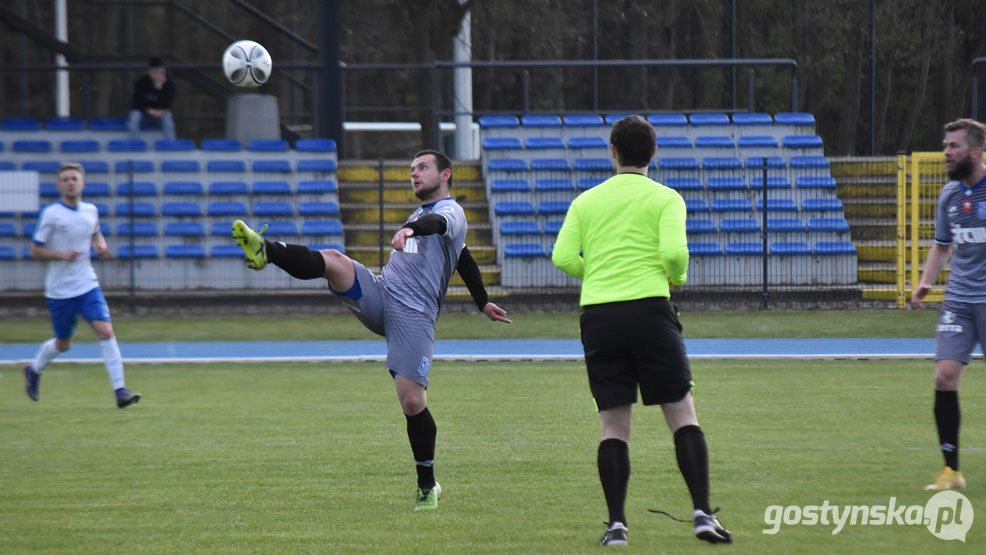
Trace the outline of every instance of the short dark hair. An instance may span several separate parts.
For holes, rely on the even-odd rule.
[[[966,141],[969,146],[975,148],[986,149],[986,126],[980,122],[970,119],[959,119],[949,123],[944,126],[944,130],[946,133],[958,131],[966,131]]]
[[[656,133],[652,125],[640,116],[632,115],[621,119],[614,124],[610,136],[610,142],[615,148],[620,166],[637,167],[647,167],[653,155],[656,142]]]
[[[415,154],[414,158],[416,159],[425,155],[432,155],[434,156],[439,173],[444,172],[444,170],[452,168],[451,160],[443,153],[436,150],[426,149]],[[448,185],[451,189],[452,183],[452,179],[451,175],[448,181]]]
[[[157,57],[150,58],[148,63],[148,67],[153,68],[164,67],[164,63],[161,57]]]

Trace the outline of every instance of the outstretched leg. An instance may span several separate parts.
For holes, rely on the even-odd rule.
[[[351,260],[340,252],[329,249],[321,251],[312,250],[305,246],[264,239],[262,235],[266,225],[259,233],[254,231],[241,220],[236,220],[233,225],[233,237],[244,251],[248,264],[252,269],[259,270],[263,268],[269,263],[273,263],[297,279],[311,279],[326,278],[334,291],[341,292],[349,290],[355,282],[355,271]]]

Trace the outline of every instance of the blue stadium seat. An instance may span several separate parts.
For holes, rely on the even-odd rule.
[[[116,192],[117,196],[128,196],[132,194],[135,196],[157,196],[157,188],[155,183],[151,182],[142,182],[126,182],[118,184]]]
[[[115,162],[114,169],[116,173],[127,173],[131,172],[138,173],[148,173],[154,171],[153,164],[150,160],[123,160]]]
[[[43,198],[56,198],[60,197],[60,193],[57,188],[56,184],[51,182],[43,182],[39,184],[39,196]]]
[[[50,140],[18,140],[13,143],[12,148],[12,153],[49,153],[53,152],[53,146]]]
[[[695,212],[706,213],[710,212],[710,205],[706,200],[702,199],[685,199],[686,211],[689,212]]]
[[[525,148],[529,150],[561,149],[565,149],[565,145],[560,137],[528,137],[525,142]]]
[[[0,247],[0,260],[14,260],[17,258],[16,251],[15,247],[5,246]]]
[[[87,182],[84,192],[84,197],[105,197],[111,195],[111,189],[108,183],[102,182]]]
[[[84,161],[80,162],[87,174],[105,173],[109,173],[110,169],[109,163],[105,161],[99,160],[97,161]]]
[[[330,138],[303,138],[295,141],[295,150],[299,152],[317,152],[321,153],[336,152],[337,148],[336,142]]]
[[[337,193],[337,187],[335,182],[330,180],[310,180],[308,181],[301,181],[297,183],[297,192],[300,194],[320,194]]]
[[[681,132],[688,126],[688,120],[684,114],[654,114],[647,116],[647,120],[656,128],[659,127],[668,127],[681,128]]]
[[[257,160],[252,163],[252,171],[256,172],[275,173],[288,173],[292,171],[289,161],[285,160]]]
[[[530,164],[531,168],[531,171],[569,171],[571,168],[567,160],[559,158],[540,158],[538,159],[532,159]]]
[[[509,243],[504,246],[504,256],[508,258],[523,258],[546,257],[547,254],[544,246],[539,243]]]
[[[553,215],[566,214],[571,203],[567,201],[545,201],[538,204],[538,214],[545,215]]]
[[[99,217],[109,217],[109,207],[106,203],[93,202],[97,209],[97,213]]]
[[[691,126],[727,126],[731,125],[729,118],[725,113],[697,113],[689,115],[689,121]]]
[[[97,117],[89,120],[89,130],[100,132],[103,131],[128,131],[127,122],[126,118],[114,117]]]
[[[206,171],[211,172],[246,172],[246,165],[244,161],[236,160],[211,160],[206,162]]]
[[[733,170],[742,169],[743,166],[741,161],[737,158],[733,157],[708,157],[702,159],[702,165],[703,169],[720,170]]]
[[[282,236],[298,236],[298,228],[296,223],[292,221],[274,221],[272,222],[267,222],[268,227],[265,233],[265,236],[273,237]]]
[[[131,235],[131,228],[133,231],[133,235],[142,237],[153,236],[158,236],[158,231],[157,224],[154,222],[144,221],[134,222],[132,228],[130,222],[122,222],[117,225],[116,233],[120,236],[127,236]]]
[[[773,199],[768,199],[766,204],[768,212],[797,212],[798,208],[796,202],[790,198],[771,198]],[[764,207],[763,200],[758,198],[755,205],[757,211],[762,211]]]
[[[0,237],[17,237],[16,225],[12,223],[0,222]]]
[[[786,148],[821,148],[823,145],[822,139],[817,135],[789,135],[782,138],[782,145]]]
[[[532,190],[530,183],[526,180],[520,179],[498,179],[492,181],[490,186],[491,190],[491,193],[530,193]]]
[[[182,138],[177,139],[163,139],[155,141],[154,146],[155,151],[162,152],[190,152],[195,150],[195,146],[193,140]]]
[[[167,202],[161,205],[161,216],[178,217],[197,217],[202,215],[201,205],[196,202]]]
[[[751,113],[739,113],[733,114],[732,119],[733,125],[742,127],[751,126],[769,126],[773,125],[773,120],[769,114],[765,113],[749,112]]]
[[[215,245],[210,247],[209,256],[215,258],[244,258],[243,250],[237,245]]]
[[[99,222],[99,223],[100,232],[105,236],[111,236],[112,234],[112,230],[109,224],[108,224],[104,222]]]
[[[338,203],[333,202],[301,202],[299,205],[298,214],[306,216],[338,216],[340,212]]]
[[[294,208],[292,204],[288,202],[258,202],[254,204],[253,210],[253,214],[257,216],[294,216]]]
[[[343,228],[341,222],[337,220],[311,220],[302,222],[301,234],[314,236],[343,235]]]
[[[536,221],[530,220],[525,220],[523,221],[518,221],[502,222],[499,228],[501,235],[541,235],[541,230]]]
[[[287,141],[280,139],[249,139],[247,150],[254,152],[286,152],[290,149]]]
[[[195,160],[163,160],[160,165],[160,172],[182,172],[197,173],[201,171],[201,167],[199,162]]]
[[[770,156],[766,157],[748,157],[744,160],[746,169],[762,169],[764,166],[764,158],[766,158],[767,168],[770,169],[787,168],[787,162],[783,157],[775,156]]]
[[[495,151],[506,150],[519,150],[523,149],[523,144],[519,138],[515,137],[488,137],[483,139],[482,146],[483,150]]]
[[[287,181],[258,181],[253,184],[252,193],[255,195],[289,195],[293,194],[291,186]]]
[[[843,218],[810,218],[807,222],[806,227],[809,232],[846,232],[850,231],[850,227],[847,221]]]
[[[791,125],[796,126],[815,126],[815,120],[812,114],[803,112],[794,112],[792,113],[779,113],[775,114],[774,119],[775,124]]]
[[[677,191],[699,191],[704,190],[705,187],[700,179],[695,177],[671,177],[663,180],[663,184]]]
[[[165,249],[165,254],[166,258],[191,259],[202,259],[206,257],[206,251],[204,246],[199,244],[189,245],[182,244],[178,245],[168,245]]]
[[[761,226],[760,222],[751,218],[740,218],[738,219],[724,219],[719,224],[719,230],[724,233],[740,233],[761,232]]]
[[[686,136],[659,136],[656,140],[656,144],[659,149],[666,148],[692,148],[693,145],[691,140]]]
[[[528,170],[528,165],[526,161],[519,159],[509,159],[504,158],[500,159],[492,159],[487,162],[487,167],[489,171],[511,172],[526,171]]]
[[[61,164],[56,161],[30,161],[22,163],[22,170],[27,171],[36,171],[40,173],[49,173],[53,174],[56,173]]]
[[[697,158],[687,157],[674,157],[672,158],[661,158],[658,162],[659,168],[663,170],[699,170],[699,164]]]
[[[37,221],[32,221],[30,222],[25,222],[22,227],[22,236],[28,238],[32,237],[36,229]]]
[[[802,211],[843,211],[843,206],[840,200],[836,198],[807,198],[802,201]]]
[[[850,242],[816,242],[814,245],[814,254],[821,255],[857,254],[855,246]]]
[[[755,256],[759,256],[764,254],[762,242],[730,242],[725,245],[725,254],[728,255]]]
[[[209,152],[238,152],[242,150],[241,145],[236,139],[214,138],[210,139],[203,139],[201,142],[201,150]]]
[[[210,226],[210,234],[214,236],[230,236],[232,228],[232,221],[222,221],[218,222],[213,222]]]
[[[164,233],[165,236],[200,237],[205,235],[204,228],[200,222],[169,222],[165,224]]]
[[[326,158],[324,159],[319,159],[299,160],[297,163],[297,171],[302,172],[335,172],[337,168],[335,160]]]
[[[723,255],[723,250],[719,243],[709,243],[689,242],[687,246],[690,256],[719,256]]]
[[[179,182],[166,182],[163,187],[163,195],[169,195],[200,196],[204,195],[204,187],[200,182],[192,181],[183,181]]]
[[[560,128],[562,125],[562,121],[560,117],[556,115],[524,115],[521,119],[521,123],[524,127],[541,128]]]
[[[732,138],[728,136],[699,136],[694,139],[694,144],[695,148],[734,148],[735,144]]]
[[[808,231],[805,224],[800,218],[768,218],[767,223],[767,230],[770,232],[803,232]]]
[[[138,139],[117,139],[108,141],[107,146],[107,152],[147,152],[147,145],[146,141]]]
[[[613,165],[611,159],[599,158],[581,158],[573,161],[572,168],[576,171],[603,171],[610,172],[614,171]],[[532,170],[533,168],[533,160],[532,162]]]
[[[544,222],[544,233],[550,235],[557,235],[561,228],[564,223],[564,220],[548,220]]]
[[[798,176],[795,182],[798,189],[829,189],[834,191],[837,187],[837,183],[834,177],[828,176]]]
[[[516,128],[520,126],[520,123],[517,117],[512,115],[484,115],[479,118],[479,126],[484,129],[497,128]]]
[[[579,192],[588,190],[605,181],[605,178],[593,177],[586,178],[580,178],[576,180],[576,187]]]
[[[605,122],[602,116],[593,114],[591,115],[567,115],[563,117],[563,122],[566,127],[601,127],[605,126]]]
[[[131,211],[131,203],[126,202],[116,204],[115,213],[116,216],[130,216],[132,211],[133,216],[138,217],[152,217],[156,215],[156,210],[153,204],[148,202],[135,202]]]
[[[83,153],[100,152],[100,143],[95,140],[68,140],[60,142],[60,151],[66,153]]]
[[[770,244],[769,248],[771,254],[776,255],[783,256],[812,255],[812,250],[806,242],[776,242]]]
[[[694,219],[690,218],[686,220],[686,233],[693,234],[712,233],[716,233],[717,229],[715,224],[712,220],[704,219]]]
[[[572,181],[568,179],[536,179],[534,182],[534,190],[537,192],[552,192],[565,191],[574,193],[575,187]]]
[[[791,182],[787,177],[779,176],[768,176],[766,184],[768,189],[791,189]],[[755,176],[749,178],[749,184],[751,189],[758,190],[762,190],[763,186],[763,176]]]
[[[706,185],[709,190],[714,191],[737,190],[747,190],[747,183],[740,177],[712,177],[706,180]]]
[[[494,213],[498,216],[531,215],[536,215],[536,210],[532,202],[497,202],[494,206]]]
[[[778,140],[772,136],[740,136],[737,141],[737,145],[740,149],[761,148],[774,148],[778,147]]]
[[[595,136],[597,137],[573,137],[568,139],[568,148],[573,150],[590,149],[603,149],[608,148],[608,142],[602,137]]]
[[[748,211],[752,211],[752,206],[749,200],[745,199],[713,199],[710,208],[712,212],[736,212],[740,211],[744,212]]]
[[[241,202],[210,202],[207,208],[207,215],[212,216],[242,216],[247,215],[247,211],[245,203]]]
[[[41,128],[41,122],[35,118],[25,117],[7,117],[0,121],[0,130],[5,131],[39,131]]]
[[[221,196],[242,195],[248,195],[248,185],[244,182],[233,182],[214,182],[209,185],[209,195]]]

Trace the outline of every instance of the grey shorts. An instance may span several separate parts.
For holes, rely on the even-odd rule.
[[[394,373],[428,387],[431,362],[434,354],[434,335],[437,315],[433,316],[409,308],[392,297],[387,290],[381,276],[372,273],[362,264],[354,260],[353,265],[362,294],[357,301],[337,292],[337,296],[369,330],[387,338],[387,368]]]
[[[947,359],[960,361],[964,364],[968,364],[971,353],[977,343],[986,344],[986,303],[970,303],[946,300],[941,304],[941,311],[937,327],[935,360]]]

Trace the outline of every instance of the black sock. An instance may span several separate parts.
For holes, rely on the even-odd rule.
[[[434,476],[433,462],[436,442],[437,428],[434,420],[427,406],[423,411],[413,416],[405,415],[407,422],[407,431],[417,471],[418,488],[427,489],[433,488],[436,482]]]
[[[304,246],[265,240],[267,258],[269,262],[278,266],[294,277],[300,279],[314,279],[324,277],[325,271],[325,262],[320,252],[311,250]]]
[[[620,439],[610,438],[600,442],[598,449],[597,459],[598,471],[609,513],[609,523],[621,522],[626,525],[625,505],[630,474],[630,464],[628,444]]]
[[[711,514],[711,508],[709,504],[709,468],[707,447],[703,431],[698,425],[689,425],[678,429],[674,434],[677,462],[682,475],[692,498],[694,508],[702,510],[707,514]]]
[[[960,410],[957,391],[948,391],[936,390],[935,394],[934,413],[940,441],[940,446],[946,465],[957,471],[959,470],[959,444]]]

